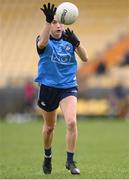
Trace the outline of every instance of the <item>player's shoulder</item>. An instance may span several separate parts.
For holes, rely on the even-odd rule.
[[[36,38],[36,46],[38,54],[42,54],[44,51],[46,47],[42,48],[43,49],[39,48],[38,43],[39,39],[40,41],[40,36],[39,34]]]

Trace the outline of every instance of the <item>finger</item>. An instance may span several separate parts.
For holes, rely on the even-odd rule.
[[[52,4],[51,10],[53,11],[54,8],[54,4]]]
[[[44,11],[44,9],[42,8],[39,9],[42,11]]]
[[[39,9],[45,13],[45,9],[41,8]]]
[[[45,11],[47,8],[45,3],[43,6]]]
[[[48,10],[50,10],[50,3],[48,3]]]
[[[46,9],[40,8],[42,12],[43,10],[44,14],[46,13]]]
[[[71,32],[69,28],[67,28],[66,31],[67,34],[70,35],[71,35]]]
[[[68,29],[65,29],[66,35],[68,33]]]
[[[69,31],[71,29],[67,28],[66,31]]]
[[[55,6],[54,11],[54,15],[56,12],[57,8]]]
[[[73,30],[70,30],[68,27],[69,34],[72,35],[73,34]]]
[[[68,33],[71,33],[70,29],[68,27],[67,29]]]
[[[69,38],[70,34],[66,29],[66,34]]]

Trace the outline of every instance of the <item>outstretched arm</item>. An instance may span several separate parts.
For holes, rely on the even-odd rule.
[[[64,38],[68,41],[74,46],[75,50],[75,51],[82,61],[86,62],[88,59],[87,53],[85,49],[80,42],[78,38],[73,31],[68,28],[65,30]]]
[[[50,32],[51,24],[46,22],[45,21],[45,25],[44,28],[39,37],[38,46],[41,50],[42,49],[47,45],[50,35]]]
[[[75,50],[75,51],[80,58],[83,62],[87,62],[88,60],[88,58],[86,50],[82,44],[80,42],[80,44]]]
[[[53,21],[56,10],[56,8],[53,3],[52,6],[49,2],[47,6],[46,5],[46,4],[43,5],[43,9],[42,7],[41,10],[44,14],[46,16],[46,20],[44,28],[40,35],[38,43],[38,47],[41,49],[45,47],[47,44],[49,39],[51,26],[51,22]]]

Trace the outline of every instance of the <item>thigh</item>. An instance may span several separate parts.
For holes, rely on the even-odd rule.
[[[72,118],[72,119],[76,120],[76,116],[77,106],[77,97],[73,96],[68,96],[64,98],[60,101],[60,107],[64,116],[65,120],[68,121]]]
[[[48,112],[44,110],[42,110],[42,114],[44,119],[44,124],[46,124],[46,125],[51,127],[55,126],[57,115],[56,110],[49,112]]]

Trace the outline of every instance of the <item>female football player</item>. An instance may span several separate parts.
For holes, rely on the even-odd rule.
[[[80,170],[75,166],[74,156],[77,139],[77,126],[76,115],[77,97],[78,87],[76,77],[77,67],[77,63],[75,53],[75,51],[82,61],[86,62],[88,58],[87,59],[87,54],[85,49],[80,42],[76,35],[68,27],[65,31],[63,24],[59,23],[55,17],[56,9],[55,5],[50,3],[43,5],[42,11],[46,18],[45,24],[43,29],[41,33],[37,38],[37,50],[39,57],[38,70],[38,74],[35,80],[40,86],[39,93],[38,101],[38,105],[42,110],[42,114],[44,119],[43,132],[44,155],[43,166],[43,172],[46,174],[50,174],[52,170],[52,147],[53,131],[55,127],[57,114],[56,110],[60,105],[66,124],[66,153],[67,151],[66,168],[73,174],[80,174]]]

